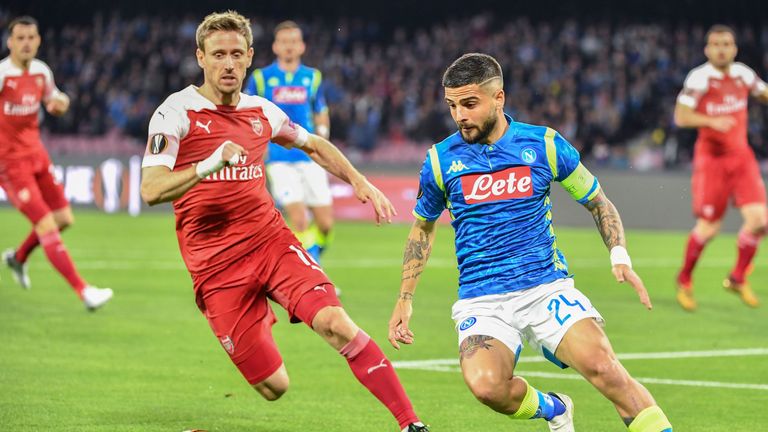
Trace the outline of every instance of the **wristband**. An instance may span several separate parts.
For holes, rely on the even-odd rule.
[[[226,162],[222,159],[224,147],[231,142],[227,140],[220,145],[209,157],[199,162],[196,166],[196,173],[199,178],[204,178],[222,169],[225,165],[225,163],[232,165],[236,164],[239,160],[239,155],[236,153]]]
[[[631,259],[626,249],[622,246],[615,246],[610,250],[610,255],[611,265],[614,266],[620,264],[624,264],[632,268]]]

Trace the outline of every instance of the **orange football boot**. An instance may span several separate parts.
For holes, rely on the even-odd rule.
[[[693,295],[692,285],[690,281],[685,283],[678,281],[677,284],[677,292],[676,297],[677,301],[683,309],[689,312],[694,312],[697,308],[697,303]]]

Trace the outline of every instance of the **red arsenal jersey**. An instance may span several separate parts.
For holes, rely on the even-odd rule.
[[[748,116],[747,106],[750,94],[758,95],[766,90],[766,83],[761,80],[752,69],[741,63],[733,63],[726,74],[719,70],[710,63],[706,63],[691,71],[686,78],[683,89],[677,99],[678,103],[693,108],[696,112],[710,116],[719,116],[730,115],[736,119],[736,125],[727,132],[723,133],[707,127],[700,128],[696,151],[712,155],[718,155],[735,152],[748,146],[747,138]]]
[[[12,63],[9,57],[0,62],[0,103],[2,107],[0,113],[0,161],[19,158],[44,150],[40,140],[39,125],[40,106],[42,102],[46,102],[59,91],[56,87],[51,70],[43,61],[32,59],[28,69],[24,70]]]
[[[285,145],[303,145],[309,136],[306,130],[290,121],[284,112],[263,97],[241,94],[238,106],[218,106],[201,95],[193,85],[170,96],[157,108],[150,121],[148,143],[142,167],[165,166],[175,171],[183,170],[211,155],[223,142],[229,140],[244,147],[248,152],[248,156],[241,156],[239,162],[207,177],[173,202],[176,218],[176,230],[182,256],[190,272],[194,274],[220,269],[227,263],[248,253],[285,228],[285,224],[266,188],[263,156],[269,140]]]

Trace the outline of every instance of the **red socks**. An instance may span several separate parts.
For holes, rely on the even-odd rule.
[[[692,230],[689,236],[686,248],[683,267],[678,275],[678,283],[683,284],[690,284],[692,272],[707,242],[701,240]]]
[[[737,242],[737,248],[738,252],[737,261],[729,277],[735,282],[740,284],[744,282],[746,276],[746,272],[755,255],[762,235],[758,235],[743,229],[739,234]]]
[[[56,269],[69,283],[80,297],[82,291],[86,286],[85,282],[78,273],[62,241],[58,230],[39,236],[39,240],[49,261]]]
[[[33,230],[19,247],[16,251],[15,258],[18,262],[22,264],[26,262],[29,255],[40,243],[37,235],[35,231]]]
[[[401,429],[407,427],[410,423],[414,423],[419,421],[407,396],[396,374],[392,365],[378,346],[364,331],[359,330],[355,338],[340,349],[340,354],[347,358],[350,368],[357,379],[362,384],[381,402],[385,405],[397,420]]]

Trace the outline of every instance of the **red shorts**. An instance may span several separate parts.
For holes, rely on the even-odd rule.
[[[254,384],[261,382],[274,373],[282,363],[282,358],[272,337],[271,327],[276,322],[276,318],[267,299],[271,299],[287,310],[292,322],[303,322],[310,326],[318,311],[327,306],[341,306],[332,283],[289,230],[285,227],[285,232],[216,273],[207,275],[193,275],[198,306],[204,314],[216,336],[234,363],[249,383]]]
[[[44,151],[33,155],[18,159],[0,161],[0,185],[5,191],[11,203],[26,216],[34,225],[48,213],[65,208],[69,205],[65,197],[63,186],[55,180],[53,173],[53,166],[48,156]]]
[[[731,200],[736,208],[755,203],[766,204],[766,192],[759,166],[751,148],[747,148],[737,155],[713,156],[699,153],[694,159],[694,166],[692,180],[693,212],[696,217],[711,221],[719,221],[724,215]]]

